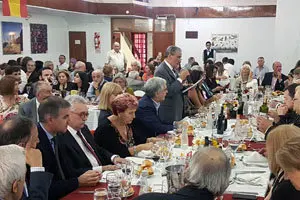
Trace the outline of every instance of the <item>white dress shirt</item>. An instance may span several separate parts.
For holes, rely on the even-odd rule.
[[[38,109],[40,104],[38,100],[36,98],[36,112],[37,118],[37,122],[39,122],[39,120]]]
[[[114,67],[115,67],[120,71],[118,72],[123,72],[125,70],[124,66],[127,62],[125,55],[121,51],[117,52],[113,49],[111,50],[107,53],[107,63],[113,66]]]
[[[60,64],[57,66],[58,70],[57,68],[58,71],[63,70],[68,70],[69,66],[66,62],[62,64]]]
[[[86,155],[92,166],[92,169],[100,172],[101,174],[102,170],[102,166],[99,166],[99,165],[96,159],[93,155],[85,145],[81,139],[77,134],[77,131],[71,127],[69,126],[68,125],[68,130],[76,141],[84,153]],[[84,135],[80,132],[82,135],[84,139],[85,139]]]

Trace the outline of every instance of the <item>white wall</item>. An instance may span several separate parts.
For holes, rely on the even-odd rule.
[[[188,57],[193,56],[201,64],[203,63],[202,58],[202,54],[206,41],[210,41],[212,33],[226,34],[227,33],[237,33],[239,36],[239,42],[238,53],[231,53],[223,54],[217,53],[217,60],[221,60],[225,56],[235,59],[235,63],[236,69],[239,69],[242,64],[245,60],[249,60],[255,67],[258,56],[265,56],[266,65],[271,66],[274,59],[274,40],[275,18],[236,18],[228,19],[230,18],[218,19],[203,19],[176,19],[176,37],[175,41],[176,45],[182,48],[183,52],[183,57],[182,64],[187,63]],[[185,39],[185,31],[198,31],[198,39]]]
[[[18,55],[3,55],[3,49],[0,47],[0,63],[6,62],[10,59],[16,59],[19,57],[29,56],[36,60],[46,61],[48,60],[53,61],[55,65],[58,64],[58,58],[61,53],[66,56],[68,63],[69,55],[69,31],[86,31],[87,57],[87,61],[91,61],[95,68],[99,67],[103,67],[106,60],[106,55],[111,47],[111,22],[110,17],[98,16],[75,13],[64,12],[60,11],[44,10],[36,8],[29,8],[30,19],[0,16],[0,21],[19,22],[23,22],[23,53]],[[36,23],[47,24],[48,32],[48,53],[44,54],[31,54],[30,43],[30,30],[29,23]],[[101,52],[96,54],[94,47],[94,32],[100,32],[101,42]],[[0,25],[0,41],[2,41],[2,31]]]
[[[87,15],[85,16],[77,15],[73,15],[65,17],[67,23],[68,31],[82,31],[86,32],[86,39],[87,61],[92,62],[94,68],[103,67],[107,60],[106,56],[108,51],[111,49],[111,22],[110,17],[95,16]],[[100,53],[96,53],[94,46],[94,32],[100,32],[100,38],[101,42],[100,47]]]
[[[7,17],[2,16],[1,12],[0,21],[19,22],[23,23],[23,51],[22,55],[3,55],[3,47],[0,48],[0,63],[6,62],[10,59],[16,59],[19,57],[30,56],[34,58],[32,59],[38,60],[47,61],[45,60],[58,61],[59,54],[64,54],[68,58],[68,43],[67,24],[65,20],[61,17],[33,14],[28,20],[23,18]],[[30,23],[39,23],[48,25],[48,53],[44,54],[31,54],[30,39]],[[0,40],[2,43],[2,30],[0,25]]]

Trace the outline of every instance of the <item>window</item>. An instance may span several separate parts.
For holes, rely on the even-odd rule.
[[[145,33],[132,33],[132,42],[133,40],[132,52],[135,58],[136,59],[140,61],[141,63],[142,68],[146,65],[147,59],[147,34]]]

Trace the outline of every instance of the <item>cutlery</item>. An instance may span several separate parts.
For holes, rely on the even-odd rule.
[[[94,194],[94,191],[78,191],[78,193],[83,194]]]

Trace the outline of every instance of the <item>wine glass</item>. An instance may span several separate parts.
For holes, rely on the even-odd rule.
[[[120,200],[121,200],[121,182],[120,178],[118,174],[114,172],[111,172],[106,175],[106,179],[109,199]]]
[[[97,188],[96,190],[95,188],[94,195],[94,200],[107,200],[108,193],[106,188]]]

